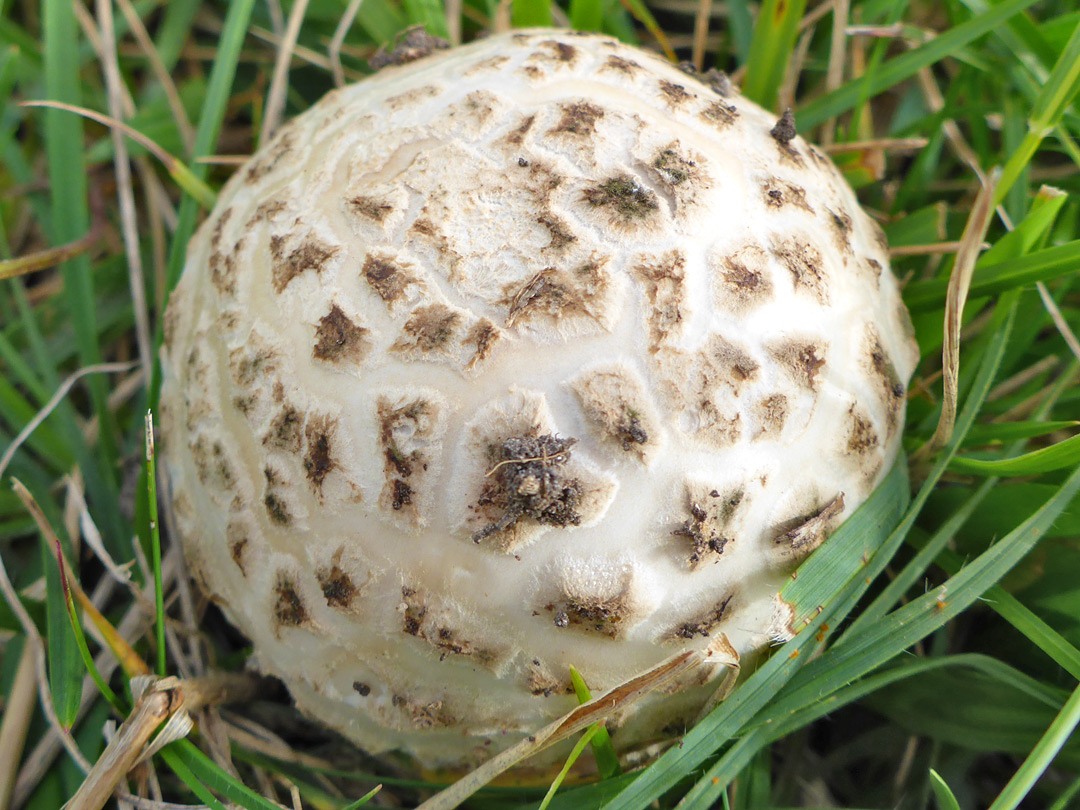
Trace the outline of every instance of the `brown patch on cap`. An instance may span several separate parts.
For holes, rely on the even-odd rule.
[[[661,95],[670,107],[674,108],[690,100],[694,97],[691,93],[687,92],[683,86],[666,80],[659,80],[658,87]]]
[[[672,531],[672,535],[687,538],[692,546],[687,562],[694,567],[707,558],[719,559],[726,547],[734,538],[729,529],[732,521],[744,501],[745,491],[739,488],[722,494],[716,489],[706,490],[702,485],[692,485],[688,483],[686,488],[688,517],[679,528]]]
[[[864,411],[853,405],[849,408],[848,431],[846,446],[846,452],[851,455],[864,456],[873,452],[878,448],[880,441],[871,421]]]
[[[780,365],[788,378],[805,389],[812,391],[817,389],[819,372],[826,362],[824,346],[811,341],[791,339],[772,345],[768,351]]]
[[[593,369],[586,372],[571,382],[571,386],[581,405],[586,418],[605,440],[616,443],[624,451],[633,451],[639,460],[644,461],[648,450],[657,447],[659,428],[645,389],[639,378],[627,369],[615,367]]]
[[[835,242],[842,252],[849,255],[853,254],[853,249],[851,243],[851,234],[853,227],[853,222],[851,216],[846,212],[842,210],[837,212],[826,207],[826,211]]]
[[[700,117],[719,128],[725,128],[733,124],[739,116],[739,112],[735,106],[721,101],[715,101],[704,107],[700,113]]]
[[[433,440],[439,415],[436,405],[425,398],[417,398],[402,403],[380,396],[376,405],[376,415],[379,427],[379,444],[383,458],[384,482],[379,501],[381,508],[395,512],[405,512],[414,524],[419,521],[418,505],[413,498],[425,478],[430,462],[426,447]]]
[[[267,431],[262,440],[263,445],[284,450],[291,453],[299,453],[302,445],[305,415],[290,403],[285,403],[281,409],[274,417]]]
[[[591,260],[569,271],[549,266],[538,273],[522,286],[500,302],[509,305],[505,326],[509,328],[519,323],[528,323],[542,317],[558,321],[565,317],[587,317],[599,323],[602,319],[610,286],[610,278],[603,268],[606,260]]]
[[[231,558],[240,571],[242,576],[247,577],[247,572],[245,562],[245,553],[250,541],[248,526],[234,518],[228,522],[226,529],[226,539]]]
[[[844,509],[845,497],[840,493],[823,507],[810,513],[793,518],[776,527],[775,543],[785,557],[792,557],[796,559],[803,559],[820,546],[837,525],[839,516]]]
[[[622,73],[627,76],[632,76],[643,69],[638,63],[622,57],[611,55],[607,57],[600,71],[616,71]]]
[[[291,575],[283,571],[279,571],[276,576],[274,587],[274,599],[273,614],[278,630],[282,627],[297,627],[308,623],[310,619],[309,615],[295,580]]]
[[[820,303],[826,306],[829,302],[828,280],[824,270],[824,261],[821,253],[808,242],[795,238],[774,241],[771,252],[791,274],[796,292],[804,291]]]
[[[508,144],[515,145],[520,145],[528,131],[530,130],[535,121],[536,116],[533,114],[524,118],[521,124],[516,127],[507,135],[505,139]]]
[[[571,456],[571,449],[577,440],[546,435],[529,434],[509,437],[499,444],[487,448],[489,467],[474,509],[490,521],[471,536],[476,543],[513,528],[524,519],[543,525],[562,527],[580,524],[581,518],[578,507],[583,495],[583,485],[577,478],[567,475],[563,468]]]
[[[316,577],[328,606],[334,608],[350,610],[358,591],[350,576],[339,567],[339,562],[335,560],[329,567],[323,567],[316,570]],[[339,556],[340,551],[335,556]]]
[[[221,296],[235,296],[237,282],[236,277],[236,260],[233,252],[223,255],[215,249],[210,255],[208,259],[212,283]]]
[[[572,581],[564,582],[561,596],[543,607],[549,614],[553,614],[553,620],[556,626],[562,628],[575,628],[582,631],[599,633],[615,639],[636,615],[633,587],[634,572],[631,568],[619,573],[616,581],[609,582],[606,587],[593,591],[597,584],[591,581],[587,583]]]
[[[787,418],[789,409],[787,397],[778,393],[764,397],[752,406],[752,413],[755,419],[759,424],[759,428],[752,440],[777,438],[782,431]]]
[[[404,297],[406,286],[418,283],[417,277],[408,269],[396,263],[390,257],[369,254],[365,259],[361,272],[362,276],[383,301],[391,305]]]
[[[333,435],[337,427],[337,420],[327,416],[314,416],[309,419],[305,428],[305,435],[307,447],[302,464],[314,492],[321,494],[323,482],[328,474],[339,467],[331,452]]]
[[[665,342],[678,337],[682,330],[683,310],[686,305],[685,259],[681,252],[674,250],[658,255],[648,255],[637,257],[633,273],[642,283],[646,297],[650,306],[646,314],[646,323],[650,337],[650,347],[654,351]]]
[[[763,183],[764,200],[767,206],[779,209],[786,205],[792,205],[813,214],[813,209],[806,200],[806,194],[803,188],[778,178],[773,177],[768,179]]]
[[[271,142],[268,148],[259,152],[257,157],[251,160],[247,167],[244,182],[250,184],[256,183],[275,168],[281,160],[291,152],[295,139],[295,133],[286,125]]]
[[[793,111],[787,107],[774,127],[770,130],[770,134],[777,143],[784,145],[788,144],[798,135]]]
[[[466,363],[465,370],[471,370],[486,360],[489,356],[495,344],[501,339],[502,333],[490,320],[485,318],[476,322],[462,340],[463,345],[475,347],[472,356]]]
[[[313,353],[314,358],[325,362],[336,363],[346,361],[359,364],[370,348],[367,336],[368,330],[351,321],[341,308],[336,303],[331,306],[329,313],[321,318],[316,329]]]
[[[573,686],[569,679],[561,679],[552,674],[548,668],[544,667],[538,659],[533,659],[529,667],[526,677],[526,684],[530,693],[539,697],[549,697],[553,695],[573,694]]]
[[[548,40],[540,43],[540,46],[548,48],[550,52],[550,57],[559,62],[572,65],[576,62],[578,54],[577,49],[570,45],[556,40]],[[549,58],[545,53],[544,58]],[[535,57],[540,54],[534,54]]]
[[[217,493],[234,488],[236,483],[235,476],[223,443],[219,440],[212,441],[201,433],[197,438],[188,440],[188,447],[200,482],[212,492]]]
[[[348,210],[360,216],[380,224],[393,210],[393,206],[382,200],[368,196],[357,195],[348,199],[346,203]]]
[[[460,313],[441,303],[437,303],[418,307],[412,311],[404,327],[401,335],[391,348],[392,351],[413,355],[425,355],[437,352],[447,352],[451,345],[462,317]]]
[[[735,594],[729,594],[718,603],[700,614],[677,626],[667,634],[669,639],[692,639],[699,636],[709,638],[722,623]]]
[[[765,251],[755,245],[747,245],[720,259],[720,266],[714,276],[714,296],[717,306],[731,312],[743,312],[755,308],[772,299],[773,295],[773,286],[767,270],[767,257]]]
[[[500,55],[488,58],[481,61],[470,67],[461,74],[465,77],[482,73],[498,71],[506,62],[510,61],[509,57]]]
[[[663,181],[672,186],[678,186],[695,179],[698,173],[695,161],[681,155],[674,144],[658,151],[651,164]]]
[[[565,134],[578,137],[592,136],[595,132],[597,121],[604,117],[604,112],[601,108],[584,101],[560,104],[561,118],[555,127],[551,129],[549,134]]]
[[[712,375],[725,380],[737,394],[743,385],[756,379],[760,366],[747,350],[740,345],[717,334],[711,334],[701,353]]]
[[[329,260],[338,252],[340,248],[326,244],[314,237],[309,236],[285,257],[275,259],[272,263],[272,284],[276,292],[280,294],[292,280],[301,274],[311,270],[320,275]]]
[[[615,223],[628,225],[651,218],[660,207],[655,194],[629,175],[621,174],[592,185],[583,192],[583,198],[592,208],[602,208],[610,213]]]
[[[369,66],[375,71],[391,65],[403,65],[425,57],[437,50],[450,48],[450,43],[442,38],[434,36],[427,32],[423,24],[417,24],[406,29],[398,34],[392,43],[383,43],[369,60]]]
[[[866,352],[868,369],[878,390],[878,394],[886,408],[888,431],[890,438],[899,426],[899,418],[904,406],[905,386],[888,354],[878,333],[872,325],[868,325],[864,351]]]
[[[562,219],[548,211],[538,216],[536,222],[546,228],[550,236],[550,242],[542,250],[555,252],[561,250],[568,245],[574,242],[577,238],[572,232],[569,225]]]
[[[425,729],[442,728],[457,725],[459,721],[445,708],[441,700],[428,701],[413,699],[401,694],[394,694],[391,700],[392,705],[400,710],[412,728],[421,730]]]

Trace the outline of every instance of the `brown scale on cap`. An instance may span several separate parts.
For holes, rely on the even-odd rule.
[[[605,61],[601,70],[604,71],[615,71],[623,74],[627,76],[633,76],[642,70],[641,66],[637,62],[619,56],[609,55]]]
[[[261,150],[257,159],[250,161],[245,172],[244,183],[255,184],[280,165],[288,157],[292,150],[295,142],[295,134],[287,124],[281,129],[268,148]]]
[[[723,622],[725,617],[729,610],[734,597],[734,593],[729,593],[720,601],[700,614],[678,625],[667,633],[668,640],[683,639],[692,639],[696,637],[710,637]]]
[[[747,245],[717,259],[713,258],[713,286],[715,303],[719,308],[735,313],[747,312],[771,301],[774,295],[772,282],[768,270],[767,255],[763,249],[756,245]]]
[[[813,214],[813,209],[806,200],[806,194],[805,189],[792,183],[773,177],[767,179],[763,185],[763,197],[767,206],[778,210],[789,204]]]
[[[409,726],[416,729],[446,728],[459,723],[450,712],[445,709],[441,700],[424,701],[410,698],[401,694],[394,694],[391,701],[392,705],[400,710]]]
[[[379,502],[382,509],[405,515],[414,526],[420,520],[419,506],[413,498],[425,482],[430,462],[431,447],[440,428],[441,414],[434,402],[422,397],[409,399],[381,396],[377,399],[376,416],[379,429],[379,445],[383,460],[384,482]]]
[[[382,223],[389,214],[394,210],[392,204],[371,196],[357,195],[350,198],[346,201],[347,210],[357,215],[377,223]]]
[[[462,319],[462,314],[441,303],[436,303],[418,307],[412,311],[398,339],[392,346],[391,350],[414,359],[422,359],[427,355],[448,352],[453,345]]]
[[[463,75],[467,77],[487,73],[497,72],[509,61],[509,57],[503,56],[495,56],[476,63],[464,71]]]
[[[720,378],[727,382],[737,394],[744,384],[753,381],[757,378],[760,365],[749,353],[745,347],[718,334],[712,334],[702,351],[704,359]]]
[[[671,108],[676,108],[693,99],[694,95],[688,92],[684,86],[665,80],[661,80],[658,84],[658,88],[662,97]]]
[[[278,355],[267,341],[255,332],[246,343],[229,353],[229,366],[231,378],[236,386],[241,389],[258,388],[264,387],[272,376],[278,369],[279,361]]]
[[[267,431],[262,438],[263,445],[283,450],[290,453],[298,454],[302,448],[304,414],[291,404],[285,403],[274,417]]]
[[[473,354],[466,364],[466,371],[470,371],[484,362],[490,355],[494,347],[501,338],[502,332],[489,320],[485,318],[476,321],[461,342],[466,346],[474,347]]]
[[[513,128],[505,138],[506,142],[510,145],[520,145],[535,122],[536,117],[534,113],[533,115],[524,116],[520,124]]]
[[[568,628],[604,635],[612,639],[616,639],[637,615],[633,587],[634,573],[629,569],[621,572],[598,589],[595,582],[584,583],[571,580],[562,583],[562,592],[558,598],[543,607],[557,627]]]
[[[247,549],[250,542],[251,531],[248,525],[240,520],[234,519],[229,521],[226,528],[226,539],[229,549],[230,557],[240,571],[242,576],[247,577],[247,570],[245,562]]]
[[[684,310],[687,306],[685,282],[685,257],[681,252],[672,250],[660,255],[643,255],[635,258],[634,273],[642,283],[646,299],[650,305],[646,314],[646,325],[649,331],[649,345],[654,352],[662,345],[678,338],[683,330]]]
[[[802,238],[793,237],[774,241],[771,247],[772,253],[791,274],[796,292],[805,292],[823,305],[829,304],[829,280],[825,274],[825,265],[821,252],[810,243]]]
[[[865,352],[868,358],[868,369],[875,384],[879,395],[886,408],[889,438],[893,436],[899,425],[899,416],[903,409],[905,398],[905,387],[893,363],[889,357],[878,332],[873,326],[868,325],[866,331]],[[908,320],[905,311],[904,320]]]
[[[583,192],[582,198],[592,209],[601,209],[607,213],[613,225],[627,227],[653,218],[659,208],[659,203],[654,193],[640,184],[637,180],[627,174],[619,174],[593,184]]]
[[[779,364],[787,377],[805,390],[816,391],[819,383],[819,373],[826,363],[825,347],[811,340],[799,339],[788,339],[772,345],[768,347],[770,354]]]
[[[597,106],[584,101],[560,104],[561,117],[557,124],[548,133],[552,135],[563,135],[580,138],[588,138],[595,134],[597,122],[605,116],[604,110]]]
[[[549,669],[544,666],[539,659],[533,659],[526,674],[526,687],[532,695],[540,697],[550,697],[554,695],[564,695],[573,694],[573,686],[569,678],[559,678],[552,674]]]
[[[411,270],[385,255],[369,254],[365,259],[361,272],[362,276],[380,298],[390,306],[404,298],[406,287],[418,283],[418,278]]]
[[[404,110],[418,105],[441,94],[442,89],[434,85],[428,85],[423,87],[416,88],[388,98],[384,102],[384,106],[392,111]]]
[[[794,142],[797,132],[794,115],[789,107],[784,112],[776,124],[769,133],[775,142],[782,159],[799,167],[805,166],[802,156],[796,147]]]
[[[210,254],[208,262],[210,269],[211,281],[221,296],[235,296],[237,287],[236,270],[236,259],[232,252],[224,255],[216,250]]]
[[[721,101],[714,101],[703,108],[699,115],[705,120],[718,128],[723,129],[733,125],[739,117],[738,109],[734,105]]]
[[[509,304],[505,325],[508,329],[519,324],[527,324],[540,318],[546,318],[557,322],[567,317],[586,318],[602,324],[609,307],[610,278],[604,267],[604,260],[592,260],[580,264],[572,269],[566,270],[554,267],[545,268],[500,303]]]
[[[807,514],[797,516],[776,527],[775,544],[785,558],[800,560],[804,558],[821,545],[838,524],[840,515],[843,511],[845,502],[844,493],[840,493],[822,507],[818,508]]]
[[[571,449],[577,440],[573,438],[560,438],[547,434],[514,436],[488,448],[488,459],[491,465],[476,504],[479,513],[491,516],[487,525],[472,534],[472,540],[477,543],[513,528],[522,520],[558,527],[577,525],[582,521],[578,508],[583,492],[582,483],[575,477],[568,476],[562,469],[571,456]]]
[[[752,406],[752,413],[759,426],[752,440],[779,438],[787,419],[789,408],[788,400],[785,395],[777,393],[762,398]]]
[[[273,613],[278,632],[283,627],[298,627],[309,623],[310,618],[294,576],[284,571],[278,571],[273,588],[274,601],[273,606]]]
[[[659,426],[654,409],[640,377],[625,367],[606,366],[586,371],[570,383],[588,421],[606,442],[613,442],[625,452],[632,452],[637,459],[644,462],[649,452],[658,447]]]
[[[341,467],[332,454],[332,440],[337,427],[337,420],[325,415],[310,417],[305,427],[306,449],[302,462],[305,474],[314,492],[321,495],[324,480],[334,470]]]
[[[537,222],[547,230],[550,236],[550,242],[543,250],[557,252],[576,241],[577,237],[572,231],[567,222],[553,213],[549,211],[537,216]]]
[[[865,456],[873,452],[878,448],[880,441],[871,421],[864,412],[853,405],[849,410],[849,429],[846,444],[848,454],[859,456]]]
[[[851,216],[843,210],[835,211],[826,207],[826,214],[829,220],[830,227],[834,237],[834,241],[844,255],[852,255],[851,235],[853,224]]]
[[[328,607],[349,611],[353,610],[353,603],[359,592],[351,577],[340,566],[340,560],[343,549],[338,549],[333,558],[330,565],[316,569],[316,577]]]
[[[330,363],[348,363],[357,364],[362,361],[370,349],[367,329],[358,325],[347,316],[340,306],[334,303],[327,314],[320,319],[316,328],[313,355],[315,359]]]
[[[723,494],[716,489],[708,489],[702,485],[687,483],[687,509],[690,516],[678,528],[672,531],[672,535],[687,539],[691,546],[687,561],[694,569],[704,560],[716,561],[723,555],[725,548],[734,539],[730,526],[745,498],[744,489],[734,489]]]
[[[308,236],[285,256],[273,262],[271,270],[272,284],[275,291],[280,294],[293,280],[302,274],[312,271],[317,275],[322,273],[330,259],[337,254],[340,248],[326,243],[312,236]]]
[[[530,58],[572,66],[578,61],[578,49],[567,43],[554,40],[549,40],[540,43],[540,47],[546,50],[534,52]]]
[[[393,65],[402,65],[426,57],[438,50],[449,48],[449,44],[446,40],[429,34],[422,23],[405,29],[396,36],[393,42],[381,44],[369,61],[369,65],[374,71]]]
[[[284,527],[290,526],[293,521],[293,514],[289,504],[284,494],[285,482],[280,472],[268,464],[264,469],[265,487],[263,499],[263,504],[270,521],[277,526]]]
[[[666,183],[672,186],[679,186],[685,183],[697,180],[699,174],[696,162],[681,154],[678,147],[678,141],[663,149],[658,151],[652,162],[651,166],[656,170],[656,174]]]

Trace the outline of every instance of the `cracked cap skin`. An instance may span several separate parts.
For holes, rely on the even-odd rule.
[[[897,455],[906,391],[918,355],[880,228],[865,214],[835,166],[786,122],[743,99],[725,82],[686,74],[658,57],[598,35],[532,30],[498,35],[387,68],[358,84],[335,91],[286,126],[231,179],[196,237],[166,315],[162,428],[172,512],[193,576],[252,643],[258,667],[284,680],[301,708],[373,752],[401,749],[428,766],[468,767],[574,707],[568,667],[577,666],[595,694],[614,687],[679,651],[723,640],[744,657],[787,634],[775,596],[784,580],[868,495]],[[682,732],[714,689],[725,668],[707,664],[613,718],[613,743],[625,752]]]

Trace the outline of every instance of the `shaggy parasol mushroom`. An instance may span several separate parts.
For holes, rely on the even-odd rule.
[[[174,516],[193,574],[253,644],[259,667],[285,680],[300,707],[372,751],[402,749],[428,765],[462,765],[501,748],[574,706],[568,668],[575,665],[595,691],[613,687],[678,651],[723,639],[742,655],[784,635],[773,608],[783,578],[865,499],[897,454],[907,380],[918,357],[882,236],[828,157],[796,135],[789,115],[779,121],[719,81],[691,76],[653,55],[603,36],[532,30],[495,36],[397,66],[330,95],[280,131],[227,185],[213,214],[195,237],[167,314],[162,424]],[[623,750],[670,734],[699,709],[721,667],[707,666],[614,719],[614,742]]]

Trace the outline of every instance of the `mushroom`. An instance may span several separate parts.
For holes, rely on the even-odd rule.
[[[690,76],[658,57],[599,35],[535,30],[497,35],[399,65],[330,95],[285,127],[231,179],[195,239],[166,315],[162,425],[172,510],[190,569],[212,600],[251,639],[258,667],[284,680],[299,706],[372,752],[400,749],[431,766],[460,766],[512,743],[575,705],[568,668],[577,667],[594,691],[612,688],[673,654],[722,640],[744,656],[775,640],[774,599],[786,575],[865,499],[897,455],[908,379],[918,356],[881,233],[826,155],[797,135],[790,115],[778,120],[713,76]],[[623,751],[665,735],[701,708],[723,667],[705,665],[661,693],[647,696],[614,720],[614,743]]]

